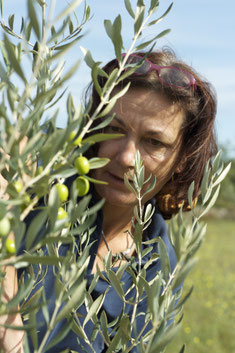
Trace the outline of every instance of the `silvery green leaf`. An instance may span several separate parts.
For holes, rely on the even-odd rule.
[[[177,215],[177,220],[178,226],[179,228],[184,226],[183,211],[183,207],[184,203],[182,203],[182,204]]]
[[[50,194],[49,192],[48,204],[49,210],[48,208],[49,214],[50,226],[52,230],[54,226],[57,219],[59,204],[59,198],[56,186],[54,185],[51,189]]]
[[[191,287],[187,293],[183,296],[177,304],[175,308],[177,311],[177,309],[182,307],[191,295],[193,291],[194,287],[192,285]]]
[[[120,98],[125,95],[129,88],[131,84],[130,81],[124,88],[120,90],[111,98],[110,102],[113,100],[115,100],[115,102]]]
[[[190,186],[188,190],[188,202],[191,208],[192,210],[193,208],[193,201],[192,203],[193,199],[193,195],[195,182],[193,181]]]
[[[84,145],[85,143],[94,144],[98,142],[101,142],[112,139],[123,137],[123,134],[114,134],[98,133],[100,134],[95,134],[84,139],[83,141]]]
[[[113,26],[111,21],[109,20],[104,20],[104,26],[107,34],[110,38],[113,42]]]
[[[68,166],[62,166],[62,167],[57,169],[52,172],[51,171],[51,176],[54,176],[56,178],[67,178],[77,174],[77,169],[75,168],[68,168]]]
[[[42,295],[43,305],[41,307],[42,312],[45,320],[48,325],[50,320],[49,316],[49,313],[46,297],[45,293],[44,286],[40,287],[42,288]]]
[[[94,276],[90,285],[89,286],[88,293],[91,294],[95,287],[98,282],[99,278],[99,276],[98,272],[95,272]]]
[[[137,9],[135,17],[134,28],[134,32],[136,36],[141,30],[141,28],[143,24],[145,13],[145,6],[143,2],[138,1]]]
[[[45,210],[43,210],[36,215],[31,222],[27,230],[26,237],[26,250],[29,250],[31,247],[35,239],[39,232],[43,227],[48,216],[48,212],[46,208]]]
[[[159,238],[158,247],[158,249],[160,257],[161,264],[161,268],[163,275],[164,280],[167,282],[169,278],[169,275],[171,271],[170,263],[168,254],[165,243],[164,242],[161,238]]]
[[[137,196],[136,190],[134,188],[129,181],[127,176],[128,175],[124,174],[124,183],[127,189]]]
[[[41,35],[40,34],[40,28],[39,23],[36,12],[33,1],[29,0],[28,1],[27,5],[28,9],[28,15],[33,28],[36,35],[39,40],[40,40]]]
[[[21,67],[18,59],[16,56],[14,49],[14,45],[9,41],[8,37],[4,34],[4,40],[6,51],[8,55],[8,59],[11,64],[13,69],[25,83],[27,81],[24,74],[22,67]]]
[[[26,228],[26,224],[24,222],[20,222],[20,220],[17,225],[14,229],[15,241],[16,249],[19,249],[24,235],[25,233]]]
[[[63,327],[50,342],[47,346],[46,344],[46,349],[48,350],[55,346],[56,345],[65,338],[71,329],[73,324],[73,320],[71,319],[70,318],[63,326]]]
[[[15,307],[28,295],[34,284],[34,278],[30,277],[23,283],[22,282],[16,294],[6,305],[7,310],[11,310],[10,309]]]
[[[56,323],[57,323],[68,316],[71,312],[73,310],[77,310],[83,303],[85,298],[86,286],[86,280],[83,280],[78,286],[71,297],[59,313],[56,318]]]
[[[159,0],[151,0],[151,3],[148,11],[149,15],[151,12],[151,14],[156,11],[159,6]]]
[[[153,248],[154,247],[150,246],[148,247],[143,250],[141,255],[142,257],[143,258],[151,252]]]
[[[41,300],[44,291],[44,287],[42,286],[26,301],[24,300],[20,307],[23,313],[29,312],[27,311],[30,310],[31,307],[36,306],[36,304],[38,304],[40,298]],[[24,297],[23,299],[25,299]]]
[[[29,331],[30,337],[33,344],[34,350],[35,351],[37,351],[38,345],[38,336],[36,328],[37,327],[36,312],[37,311],[31,311],[29,314],[28,324],[33,327],[34,327],[34,329]]]
[[[105,294],[101,294],[92,304],[89,308],[88,312],[83,323],[83,327],[85,327],[86,323],[95,315],[97,315],[102,305],[105,298]]]
[[[74,0],[56,17],[55,22],[56,22],[61,19],[64,18],[75,10],[80,4],[81,2],[82,4],[82,0]]]
[[[130,263],[126,262],[125,263],[121,265],[118,269],[116,273],[117,277],[119,280],[120,282],[121,280],[121,279],[123,275],[123,274],[129,266],[129,264]]]
[[[14,23],[14,19],[15,15],[13,14],[9,16],[8,19],[8,23],[11,30],[13,30]]]
[[[211,199],[206,207],[200,215],[200,218],[206,214],[214,205],[218,197],[220,189],[220,184],[219,184],[216,189]]]
[[[151,347],[149,353],[163,352],[168,344],[170,343],[175,336],[179,330],[180,325],[176,326],[171,326],[169,325],[167,329],[164,329],[164,334],[160,335],[158,335],[156,334],[151,345]]]
[[[104,264],[105,270],[106,272],[110,270],[112,266],[112,261],[113,259],[112,252],[110,249],[108,253],[104,258]]]
[[[176,277],[175,277],[173,281],[172,288],[173,290],[178,288],[183,282],[187,276],[189,272],[193,267],[197,261],[197,259],[196,258],[192,258],[188,260],[187,263],[182,266],[181,271],[178,272]]]
[[[107,343],[110,344],[111,341],[110,341],[108,329],[108,322],[106,314],[104,310],[103,310],[100,317],[100,320],[102,332],[104,336]]]
[[[93,206],[88,209],[86,215],[87,213],[87,217],[88,216],[92,215],[98,212],[103,206],[105,202],[105,199],[102,199],[100,200]]]
[[[139,193],[140,189],[138,182],[137,177],[137,176],[138,175],[134,174],[132,180],[133,178],[133,183],[135,188]]]
[[[85,62],[88,66],[89,67],[92,69],[92,68],[95,64],[95,62],[90,51],[87,49],[81,46],[80,47],[84,55],[84,60]]]
[[[171,3],[167,10],[166,10],[162,16],[155,20],[150,22],[148,25],[149,26],[151,26],[160,22],[170,11],[173,5],[173,3]]]
[[[186,347],[184,343],[179,353],[184,353],[185,349],[185,348]]]
[[[117,275],[116,275],[114,271],[110,270],[108,270],[107,274],[109,279],[111,283],[111,284],[116,292],[120,297],[121,298],[123,299],[125,295],[124,296],[124,292],[120,282]]]
[[[159,298],[162,285],[162,280],[160,276],[156,277],[148,290],[146,286],[147,292],[147,297],[148,307],[153,318],[153,320],[158,317],[159,305]]]
[[[221,160],[222,150],[221,151],[220,149],[214,158],[212,164],[212,171],[213,173],[217,172],[218,169],[221,163]]]
[[[115,53],[118,60],[120,62],[122,57],[121,54],[122,49],[123,47],[123,43],[121,33],[122,24],[121,20],[121,16],[119,14],[114,21],[113,24],[113,42],[115,50]]]
[[[74,29],[73,23],[70,17],[71,16],[67,16],[69,17],[69,31],[70,35],[73,33]]]
[[[229,163],[225,168],[223,171],[218,177],[213,184],[213,188],[214,187],[221,183],[227,175],[231,167],[231,163]]]
[[[136,47],[136,50],[139,51],[143,49],[157,40],[166,35],[172,30],[170,29],[166,29],[168,30],[165,30],[160,33],[151,40],[146,42],[142,43]]]
[[[76,216],[79,220],[80,218],[84,213],[86,209],[87,210],[89,204],[91,199],[91,195],[87,195],[89,196],[84,196],[76,205]]]
[[[28,263],[29,264],[34,264],[51,265],[58,265],[63,259],[62,257],[58,258],[57,256],[46,256],[28,255],[23,255],[14,261],[19,262],[23,261]]]
[[[116,68],[110,73],[110,74],[104,86],[102,92],[102,94],[103,96],[106,92],[113,84],[117,79],[118,75],[118,70],[120,69]]]
[[[51,44],[49,43],[53,42],[55,43],[55,46],[58,42],[59,38],[65,31],[68,25],[69,20],[67,17],[63,22],[63,23],[59,29],[55,30],[55,28],[53,24],[51,27],[51,37],[48,39],[47,44]]]
[[[110,112],[116,103],[117,99],[115,98],[113,99],[112,99],[107,103],[105,107],[97,117],[97,118],[101,118],[105,116],[110,113]]]
[[[94,157],[89,160],[90,169],[94,169],[101,168],[108,164],[110,161],[110,159],[106,158],[102,158]]]
[[[106,351],[106,353],[113,353],[119,344],[122,338],[123,333],[122,333],[120,329],[119,329],[113,338],[111,342],[111,343]]]
[[[91,75],[92,73],[92,80],[96,90],[100,97],[102,94],[102,89],[100,85],[99,84],[98,80],[99,72],[99,68],[100,62],[98,62],[93,65]]]
[[[209,199],[213,190],[213,187],[210,179],[210,183],[207,187],[206,193],[202,196],[204,196],[202,199],[202,203],[204,206]]]
[[[38,4],[42,7],[42,6],[46,5],[45,2],[45,0],[36,0]]]
[[[143,197],[154,189],[156,185],[156,177],[154,176],[152,180],[151,184],[144,194],[141,196]]]
[[[134,234],[134,239],[136,246],[137,254],[140,254],[142,242],[143,228],[143,226],[141,224],[137,223],[135,227]]]
[[[88,181],[93,183],[96,184],[108,185],[108,183],[104,181],[92,178],[88,176],[86,176],[86,178]]]
[[[72,329],[75,334],[85,340],[87,340],[87,337],[84,331],[81,327],[80,323],[78,324],[74,319],[73,322]]]
[[[120,325],[120,329],[122,330],[123,336],[124,338],[125,336],[127,343],[131,337],[130,334],[131,326],[130,321],[130,317],[126,314],[121,318]]]
[[[152,174],[150,174],[147,178],[146,180],[145,178],[144,184],[148,183],[151,179],[152,178]]]
[[[155,238],[150,240],[144,241],[142,242],[143,244],[148,245],[157,243],[159,240],[159,238]]]
[[[142,165],[137,176],[138,180],[138,184],[140,189],[142,189],[144,182],[144,177],[145,169],[143,165]]]
[[[125,0],[124,3],[125,1],[125,5],[126,9],[130,15],[133,19],[135,18],[135,14],[133,10],[131,5],[130,0]]]
[[[136,220],[136,221],[140,223],[141,221],[140,217],[139,216],[138,208],[135,204],[133,211],[134,216]],[[130,191],[132,191],[131,189]]]
[[[101,123],[96,126],[91,128],[91,129],[88,130],[90,131],[101,130],[110,124],[113,119],[115,115],[116,114],[112,114],[112,115],[103,120]]]
[[[92,227],[96,219],[96,214],[94,214],[87,218],[86,217],[86,221],[84,223],[80,224],[77,226],[70,229],[70,234],[75,236],[77,235],[81,235],[83,232],[87,231],[88,228]]]
[[[209,164],[209,160],[208,160],[205,166],[203,178],[201,184],[201,190],[202,200],[204,199],[207,192],[208,182],[208,180],[210,172]]]
[[[150,202],[146,207],[144,215],[144,222],[146,222],[151,218],[153,214],[155,209]]]

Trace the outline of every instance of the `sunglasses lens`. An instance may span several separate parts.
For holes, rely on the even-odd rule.
[[[139,67],[135,70],[135,74],[139,74],[142,75],[148,73],[148,72],[151,68],[151,64],[146,61],[145,61],[143,62],[142,63],[140,67]],[[141,63],[142,59],[138,57],[132,56],[131,55],[128,59],[127,64],[130,64],[137,65]]]
[[[171,68],[161,68],[159,75],[160,80],[165,84],[167,85],[179,87],[186,88],[190,87],[191,83],[191,80],[190,75],[189,75],[185,72],[177,69]]]

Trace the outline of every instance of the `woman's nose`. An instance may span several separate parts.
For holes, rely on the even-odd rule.
[[[118,153],[117,158],[118,161],[123,167],[128,168],[134,167],[134,165],[137,149],[135,141],[134,141],[131,139],[126,139],[124,140],[123,140]]]

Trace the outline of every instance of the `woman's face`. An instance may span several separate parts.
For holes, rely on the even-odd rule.
[[[156,176],[156,187],[145,197],[144,202],[150,199],[160,191],[164,185],[171,177],[178,166],[178,154],[181,146],[182,126],[185,115],[183,110],[176,104],[172,105],[166,97],[159,93],[145,89],[139,88],[132,88],[123,97],[118,100],[111,113],[115,113],[115,117],[109,126],[104,131],[108,133],[120,133],[125,135],[120,138],[111,140],[100,143],[98,153],[98,157],[105,157],[110,159],[109,164],[102,168],[95,170],[93,176],[98,179],[108,182],[108,185],[103,185],[95,184],[96,190],[101,197],[106,199],[106,202],[112,205],[123,207],[133,207],[137,201],[135,195],[128,190],[124,184],[124,173],[134,170],[134,162],[137,150],[140,152],[145,168],[145,177],[151,174]],[[150,182],[144,187],[150,186]]]

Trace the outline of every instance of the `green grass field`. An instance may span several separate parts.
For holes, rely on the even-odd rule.
[[[177,336],[167,348],[165,353],[178,353],[184,342],[186,345],[185,353],[235,353],[235,221],[223,220],[209,220],[205,241],[197,253],[198,261],[191,273],[189,273],[185,286],[186,292],[193,284],[194,288],[193,293],[186,303],[184,309],[184,316],[180,330]]]

